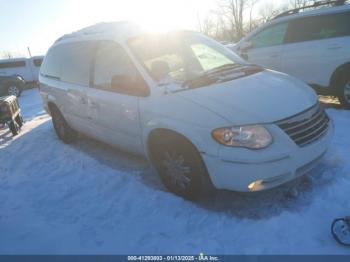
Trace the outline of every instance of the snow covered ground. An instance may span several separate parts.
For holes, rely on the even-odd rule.
[[[350,249],[339,246],[331,237],[330,224],[333,218],[350,214],[350,111],[331,108],[327,111],[333,119],[336,127],[333,143],[321,164],[308,175],[292,183],[271,191],[253,194],[242,194],[222,191],[214,198],[197,203],[189,202],[170,193],[162,186],[156,174],[152,172],[145,160],[117,150],[87,138],[81,138],[77,144],[67,146],[57,139],[49,117],[43,110],[37,89],[23,92],[20,102],[26,122],[21,134],[14,139],[6,129],[0,131],[0,254],[197,254],[201,252],[208,254],[350,254]]]

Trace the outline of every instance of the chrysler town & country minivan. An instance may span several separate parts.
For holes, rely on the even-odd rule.
[[[166,187],[174,193],[189,198],[205,194],[214,188],[238,191],[257,191],[272,188],[299,177],[315,166],[327,149],[332,133],[331,121],[319,103],[315,92],[301,81],[284,74],[268,70],[245,62],[221,44],[196,32],[184,31],[149,33],[128,22],[99,24],[62,37],[55,42],[46,55],[40,72],[40,90],[45,109],[52,117],[54,128],[59,138],[70,144],[81,133],[130,152],[146,156],[157,171]]]

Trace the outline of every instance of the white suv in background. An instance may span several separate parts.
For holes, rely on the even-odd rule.
[[[219,43],[196,32],[180,31],[161,33],[149,33],[128,23],[110,23],[97,25],[60,38],[49,50],[41,67],[40,80],[40,90],[45,109],[51,114],[56,134],[66,143],[73,142],[79,132],[128,151],[146,156],[156,169],[165,185],[172,191],[182,196],[193,197],[209,191],[212,187],[240,191],[257,191],[277,186],[304,174],[318,162],[328,146],[332,131],[332,124],[326,113],[319,104],[315,92],[303,82],[284,74],[270,71],[247,63]]]
[[[300,12],[302,9],[291,10],[280,15],[266,24],[252,32],[240,41],[233,49],[245,59],[251,62],[273,70],[280,71],[296,77],[311,85],[315,90],[321,94],[329,94],[338,96],[341,103],[345,108],[350,108],[350,5],[345,4],[339,6],[324,8],[324,7],[309,11]],[[332,4],[340,4],[345,1],[333,1]],[[321,5],[316,3],[315,6],[321,7]]]

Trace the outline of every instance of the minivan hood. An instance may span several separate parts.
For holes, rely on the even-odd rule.
[[[240,125],[250,124],[269,123],[283,119],[299,113],[312,106],[317,102],[318,97],[312,89],[304,83],[288,75],[268,70],[256,73],[256,74],[226,82],[184,91],[176,94],[214,112],[233,124]]]

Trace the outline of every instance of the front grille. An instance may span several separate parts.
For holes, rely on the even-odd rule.
[[[294,142],[301,147],[305,146],[314,142],[321,138],[327,132],[329,125],[329,118],[323,108],[322,108],[318,102],[316,105],[310,108],[305,111],[293,116],[286,119],[281,120],[276,123],[281,129],[285,131]]]

